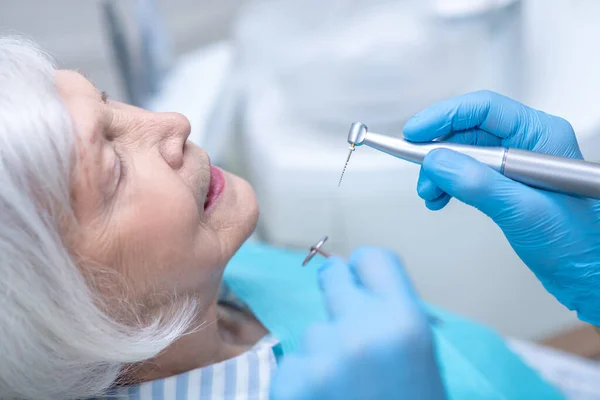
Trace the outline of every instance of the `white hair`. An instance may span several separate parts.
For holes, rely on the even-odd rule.
[[[75,138],[69,114],[55,87],[55,70],[49,58],[32,43],[20,38],[0,36],[0,399],[80,399],[100,395],[114,384],[125,366],[154,357],[187,330],[195,314],[191,302],[176,312],[151,317],[150,322],[125,323],[109,316],[99,296],[86,279],[66,244],[63,227],[74,216],[71,201],[70,182],[75,150]]]

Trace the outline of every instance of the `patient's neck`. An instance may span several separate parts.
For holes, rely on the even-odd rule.
[[[171,376],[226,360],[246,352],[269,332],[252,315],[224,306],[215,303],[209,309],[204,311],[197,324],[199,328],[177,340],[158,356],[138,366],[130,371],[127,381],[132,381],[136,383],[154,380]]]

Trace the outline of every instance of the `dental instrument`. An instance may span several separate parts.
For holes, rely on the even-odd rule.
[[[346,169],[350,160],[351,156],[355,149],[355,144],[350,144],[349,151],[348,155],[346,160],[341,174],[340,179],[338,183],[338,187],[340,187]]]
[[[444,142],[417,143],[368,131],[367,126],[360,122],[354,122],[350,128],[347,140],[351,147],[350,155],[355,147],[365,145],[393,156],[414,163],[421,164],[424,158],[431,150],[443,148],[453,150],[468,155],[485,164],[509,178],[529,186],[550,191],[576,196],[600,199],[600,164],[581,160],[543,154],[515,148],[497,147],[486,147]]]
[[[329,237],[325,236],[320,240],[316,243],[317,244],[311,246],[310,249],[309,253],[305,259],[304,260],[302,264],[303,267],[307,265],[317,253],[327,258],[331,255],[321,250],[321,248],[328,239],[328,238]]]

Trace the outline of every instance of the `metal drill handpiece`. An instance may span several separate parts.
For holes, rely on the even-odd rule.
[[[355,149],[355,145],[353,144],[351,144],[349,150],[349,152],[342,171],[339,182],[338,183],[338,187],[340,187],[346,169],[352,154]]]
[[[344,167],[338,183],[338,187],[340,187],[346,169],[352,154],[356,146],[360,146],[363,142],[368,130],[367,126],[365,124],[358,122],[353,122],[350,127],[347,139],[347,141],[350,145],[348,156],[344,165]]]
[[[351,145],[358,146],[362,145],[368,132],[368,127],[364,124],[360,122],[353,122],[350,127],[347,139],[347,142]]]

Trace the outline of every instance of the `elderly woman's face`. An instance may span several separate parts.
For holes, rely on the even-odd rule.
[[[69,110],[77,136],[77,158],[72,187],[73,206],[78,220],[78,229],[73,239],[76,252],[93,265],[102,265],[116,271],[127,280],[127,296],[138,304],[153,308],[175,294],[197,296],[204,304],[215,300],[224,266],[255,227],[258,211],[253,190],[244,180],[211,166],[208,155],[201,149],[186,141],[190,131],[189,121],[183,116],[173,113],[153,113],[117,102],[105,101],[92,84],[75,71],[58,71],[57,87]]]

